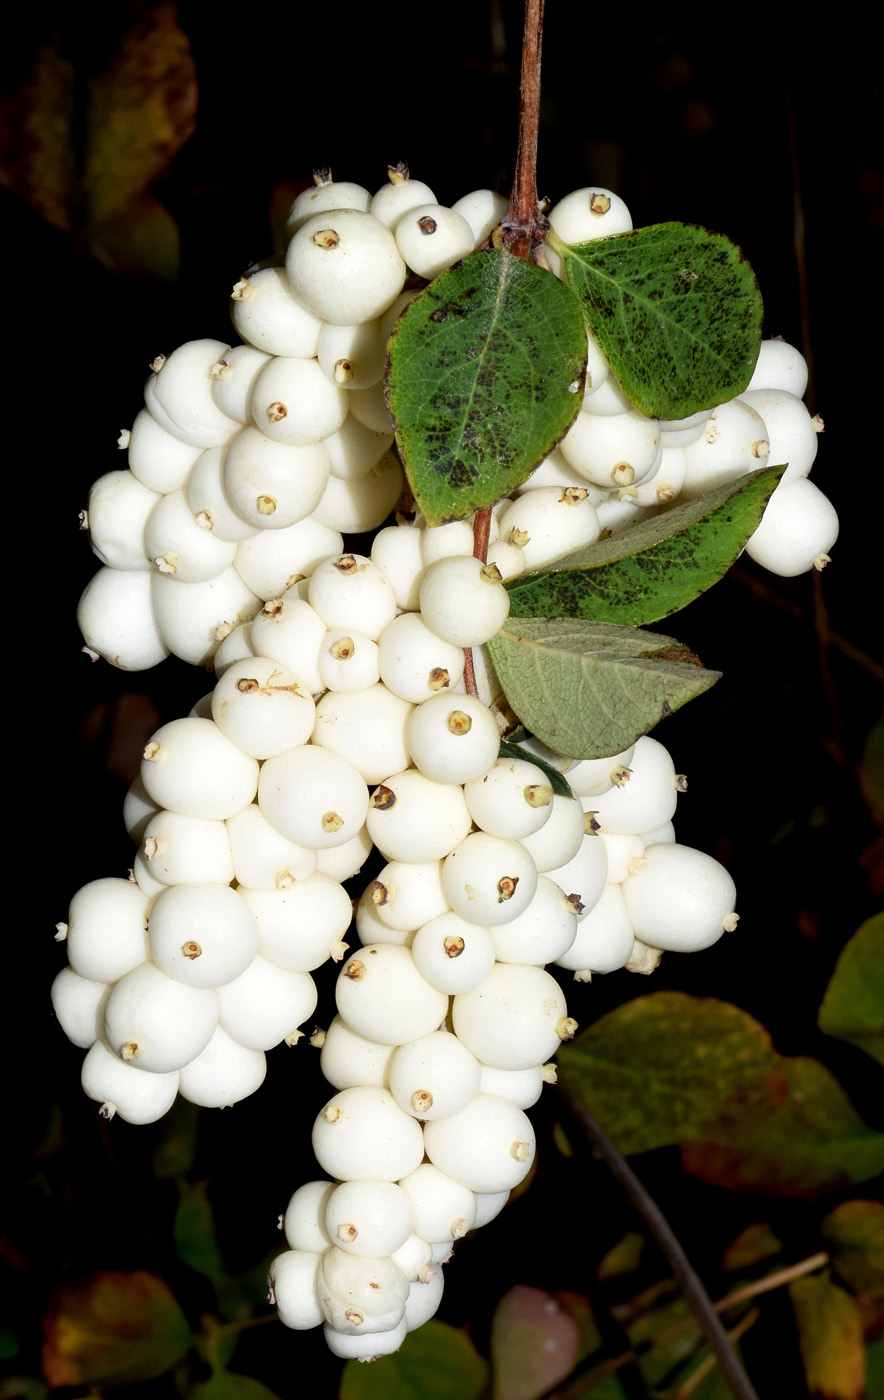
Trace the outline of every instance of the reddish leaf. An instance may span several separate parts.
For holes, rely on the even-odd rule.
[[[726,1250],[723,1262],[724,1269],[730,1272],[743,1270],[780,1253],[783,1245],[767,1223],[760,1223],[748,1227],[741,1232]]]
[[[122,1384],[150,1379],[167,1371],[183,1357],[193,1340],[186,1320],[173,1294],[162,1279],[146,1271],[121,1272],[103,1271],[79,1281],[62,1285],[51,1297],[44,1325],[42,1368],[47,1383],[53,1387],[102,1383]]]
[[[884,1288],[884,1205],[874,1200],[851,1200],[841,1204],[823,1220],[821,1232],[831,1252],[833,1266],[837,1274],[856,1293],[865,1293]]]
[[[800,1279],[790,1285],[789,1290],[795,1311],[799,1342],[809,1392],[820,1400],[862,1400],[865,1383],[865,1359],[860,1312],[854,1299],[831,1279],[828,1271]]]
[[[494,1315],[491,1338],[491,1356],[494,1369],[494,1400],[536,1400],[569,1375],[577,1359],[579,1335],[578,1324],[548,1292],[518,1284],[503,1297]]]

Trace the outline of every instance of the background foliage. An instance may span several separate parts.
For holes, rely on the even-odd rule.
[[[51,936],[74,890],[88,879],[125,870],[132,856],[118,813],[144,739],[208,689],[209,680],[174,660],[141,678],[86,663],[73,617],[76,598],[95,566],[75,523],[92,479],[118,466],[115,435],[134,418],[149,360],[190,337],[227,335],[226,293],[246,265],[268,253],[291,196],[317,163],[375,189],[400,157],[447,202],[476,186],[507,183],[515,141],[520,3],[455,0],[440,13],[397,1],[330,27],[324,7],[266,6],[231,23],[201,4],[34,5],[19,11],[2,56],[3,230],[11,311],[10,467],[25,466],[27,486],[9,491],[23,562],[11,582],[10,613],[26,617],[23,701],[23,775],[13,800],[25,802],[25,840],[8,885],[20,895],[7,931],[7,1207],[2,1266],[10,1310],[0,1341],[8,1376],[0,1395],[78,1394],[142,1378],[122,1393],[244,1399],[291,1392],[292,1376],[316,1364],[319,1394],[337,1395],[342,1371],[315,1334],[287,1334],[261,1303],[266,1259],[280,1248],[274,1222],[296,1184],[316,1174],[304,1130],[326,1093],[309,1047],[274,1051],[265,1088],[231,1112],[198,1115],[183,1104],[154,1128],[102,1123],[78,1086],[80,1059],[52,1019],[47,989],[63,959]],[[820,34],[744,15],[731,48],[711,44],[707,24],[662,14],[620,36],[590,11],[550,4],[545,38],[540,187],[555,198],[591,180],[620,190],[639,224],[677,219],[728,233],[754,266],[765,300],[765,330],[799,345],[812,363],[808,406],[828,424],[813,476],[842,515],[842,537],[824,577],[777,581],[747,561],[682,614],[677,635],[725,679],[658,731],[691,784],[677,815],[678,840],[707,849],[730,868],[739,889],[740,929],[694,959],[669,954],[648,981],[622,973],[570,991],[572,1011],[584,1027],[638,998],[634,1015],[652,1015],[661,998],[713,998],[749,1036],[772,1035],[766,1055],[817,1059],[869,1131],[884,1128],[880,1070],[866,1052],[869,1023],[828,993],[820,1031],[817,1012],[851,934],[880,908],[884,874],[881,756],[881,660],[868,614],[878,547],[877,462],[869,460],[873,361],[861,352],[868,310],[863,279],[882,220],[882,174],[871,136],[879,97],[870,59],[832,19],[820,83]],[[549,1098],[535,1111],[541,1148],[535,1181],[493,1226],[462,1245],[450,1270],[440,1323],[469,1330],[475,1347],[428,1329],[451,1371],[441,1396],[483,1393],[492,1357],[496,1400],[529,1394],[517,1348],[555,1293],[561,1356],[615,1356],[665,1327],[670,1340],[591,1391],[604,1398],[670,1393],[685,1357],[696,1363],[697,1336],[654,1248],[640,1245],[641,1224]],[[881,1325],[880,1220],[869,1201],[878,1186],[826,1180],[811,1191],[733,1190],[709,1166],[709,1145],[668,1133],[634,1159],[716,1298],[750,1275],[829,1249],[840,1262],[771,1295],[740,1345],[763,1393],[858,1397],[860,1338]],[[131,1326],[117,1351],[111,1335],[128,1313],[140,1317],[161,1381],[135,1370]],[[881,1342],[868,1349],[867,1396],[884,1393]],[[345,1372],[343,1395],[365,1395],[377,1367]],[[91,1330],[109,1296],[111,1324],[97,1337]],[[713,1374],[693,1394],[724,1395]]]

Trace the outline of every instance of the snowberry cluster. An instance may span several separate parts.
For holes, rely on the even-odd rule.
[[[377,194],[319,172],[316,187],[298,197],[288,218],[286,256],[256,267],[236,284],[231,305],[234,326],[243,343],[232,346],[212,339],[192,341],[155,360],[145,388],[145,406],[119,441],[128,452],[128,469],[107,473],[93,485],[82,523],[103,566],[82,595],[78,615],[87,650],[125,669],[145,669],[172,653],[196,664],[209,664],[222,637],[343,545],[342,535],[379,529],[400,501],[404,482],[383,393],[385,346],[396,320],[422,284],[483,243],[506,210],[506,201],[488,191],[474,191],[449,208],[440,206],[429,188],[398,166]],[[782,342],[766,341],[748,390],[732,402],[672,424],[646,418],[628,402],[591,335],[583,409],[557,449],[496,512],[489,557],[505,579],[541,567],[610,531],[770,463],[790,464],[747,551],[765,567],[788,576],[825,563],[838,530],[834,509],[808,478],[822,424],[802,404],[808,370],[799,352]],[[554,231],[568,243],[625,232],[633,226],[622,199],[606,190],[586,189],[572,192],[549,212]],[[412,580],[440,554],[473,552],[469,523],[457,522],[431,541],[377,540],[385,563]],[[546,261],[561,275],[561,261],[549,246]],[[402,516],[424,533],[422,516]]]
[[[313,1129],[314,1152],[328,1178],[297,1189],[282,1220],[289,1249],[274,1261],[269,1278],[271,1296],[284,1323],[300,1329],[321,1325],[335,1355],[369,1359],[398,1349],[405,1334],[435,1312],[442,1293],[441,1268],[458,1237],[494,1216],[534,1161],[534,1137],[526,1112],[555,1074],[548,1060],[577,1027],[547,963],[574,970],[577,981],[622,967],[649,973],[665,948],[686,951],[708,946],[736,924],[734,883],[716,860],[676,843],[671,818],[685,782],[662,745],[646,736],[621,755],[564,766],[578,798],[555,795],[544,770],[525,758],[497,757],[496,725],[490,710],[470,696],[445,693],[421,701],[404,727],[412,766],[387,778],[371,795],[369,833],[388,862],[357,903],[356,924],[363,946],[346,961],[337,980],[337,1015],[320,1041],[323,1073],[337,1091],[320,1112]]]
[[[56,1013],[71,1041],[87,1050],[82,1084],[106,1114],[146,1123],[165,1113],[177,1093],[207,1107],[233,1103],[261,1085],[268,1048],[295,1039],[317,1004],[312,972],[329,957],[341,960],[335,1019],[312,1037],[334,1094],[316,1118],[312,1141],[323,1178],[297,1189],[282,1220],[289,1248],[274,1261],[269,1284],[283,1322],[298,1329],[322,1325],[336,1355],[367,1358],[391,1351],[439,1306],[443,1264],[457,1239],[494,1216],[534,1161],[534,1135],[526,1113],[555,1074],[549,1059],[575,1029],[551,963],[583,980],[620,969],[649,973],[664,952],[704,949],[736,924],[734,882],[714,859],[677,843],[671,821],[685,782],[662,745],[647,736],[611,757],[575,762],[530,740],[501,752],[497,681],[484,648],[508,618],[506,580],[771,462],[790,464],[747,551],[773,571],[789,575],[823,563],[838,531],[833,509],[808,480],[820,429],[802,404],[807,367],[791,346],[767,341],[745,394],[677,424],[649,420],[632,407],[591,338],[583,407],[556,451],[492,513],[487,562],[475,558],[472,519],[431,527],[409,504],[382,388],[386,345],[398,316],[424,283],[485,242],[508,208],[501,197],[479,190],[446,209],[400,166],[376,194],[322,172],[289,214],[286,257],[254,268],[233,288],[232,315],[241,344],[193,340],[153,364],[143,409],[121,440],[130,465],[95,482],[84,521],[103,567],[87,587],[78,614],[88,651],[126,669],[145,669],[170,654],[216,668],[216,687],[189,717],[165,725],[150,739],[124,815],[139,849],[130,879],[93,880],[75,895],[65,927],[69,962],[52,987]],[[574,244],[631,229],[627,208],[608,190],[573,192],[548,215],[558,237]],[[359,948],[344,960],[353,906],[343,887],[376,847],[386,862],[356,903]],[[374,531],[369,554],[346,551],[344,536]],[[561,258],[548,245],[547,264],[561,276]]]

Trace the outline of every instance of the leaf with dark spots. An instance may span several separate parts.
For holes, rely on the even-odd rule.
[[[618,532],[615,536],[562,557],[553,568],[519,575],[507,584],[514,614],[538,617],[575,617],[634,626],[648,625],[680,609],[719,580],[728,571],[759,522],[785,467],[768,467]]]
[[[568,247],[552,233],[549,241],[564,261],[566,281],[580,300],[588,326],[597,339],[626,395],[644,414],[660,419],[680,419],[738,396],[749,381],[760,348],[762,304],[753,271],[739,249],[722,235],[679,223],[665,223]]]
[[[466,517],[510,493],[545,458],[567,430],[579,410],[586,358],[586,333],[579,305],[563,283],[546,271],[499,249],[474,253],[436,279],[403,312],[390,339],[385,390],[395,424],[397,444],[415,500],[431,526]]]

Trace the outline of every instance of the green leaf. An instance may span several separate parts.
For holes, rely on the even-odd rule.
[[[884,912],[865,921],[842,950],[820,1007],[818,1025],[825,1034],[854,1043],[884,1065]]]
[[[551,451],[579,412],[586,361],[586,336],[579,306],[565,285],[547,271],[498,249],[473,253],[440,276],[410,304],[397,323],[389,344],[389,364],[385,383],[388,405],[396,425],[396,441],[415,499],[431,526],[463,518],[511,493]]]
[[[227,1276],[218,1243],[213,1212],[208,1200],[206,1181],[186,1188],[180,1200],[174,1223],[174,1236],[176,1251],[181,1261],[216,1283]]]
[[[564,797],[573,798],[573,793],[565,778],[561,772],[529,750],[522,748],[515,743],[501,742],[498,757],[506,759],[521,759],[529,762],[540,768],[547,778],[555,794]]]
[[[597,339],[626,395],[644,413],[651,418],[679,419],[730,400],[746,388],[757,358],[761,339],[762,302],[753,271],[738,248],[722,235],[679,223],[665,223],[569,247],[553,236],[551,242],[564,261],[566,280],[580,300],[588,326]]]
[[[855,1300],[843,1289],[831,1281],[828,1270],[817,1275],[798,1279],[788,1286],[795,1313],[799,1342],[809,1393],[820,1400],[862,1400],[865,1383],[865,1360],[861,1316]]]
[[[719,580],[728,571],[759,524],[768,500],[786,468],[769,467],[724,485],[556,561],[555,569],[523,574],[507,583],[512,612],[521,616],[546,617],[575,617],[642,627],[679,610]]]
[[[642,996],[601,1018],[558,1054],[560,1078],[602,1125],[622,1151],[628,1154],[668,1145],[681,1145],[684,1168],[705,1180],[734,1189],[764,1191],[777,1196],[808,1196],[873,1177],[884,1168],[884,1136],[868,1128],[857,1116],[835,1080],[816,1060],[782,1057],[773,1050],[767,1030],[740,1008],[711,998],[694,998],[675,991]]]
[[[822,1221],[821,1232],[831,1256],[833,1267],[838,1276],[854,1291],[861,1294],[884,1288],[884,1206],[877,1200],[848,1200],[837,1207]]]
[[[741,1271],[782,1253],[783,1245],[767,1222],[752,1225],[743,1230],[728,1247],[723,1258],[723,1268],[727,1271]]]
[[[682,1145],[682,1166],[698,1178],[735,1190],[762,1191],[775,1196],[815,1198],[822,1193],[874,1178],[884,1169],[884,1136],[865,1125],[830,1072],[814,1058],[777,1058],[777,1068],[768,1082],[768,1093],[759,1092],[757,1101],[750,1104],[748,1096],[723,1107],[719,1119],[705,1128],[702,1141]]]
[[[505,1294],[495,1311],[491,1333],[491,1357],[494,1370],[493,1400],[538,1400],[571,1373],[578,1356],[579,1332],[577,1322],[559,1306],[551,1293],[525,1285],[516,1285]]]
[[[279,1400],[278,1394],[254,1378],[229,1372],[225,1370],[218,1370],[208,1380],[195,1386],[190,1394],[190,1400]]]
[[[344,1367],[339,1394],[340,1400],[480,1400],[488,1384],[489,1367],[463,1331],[431,1319],[419,1329],[408,1334],[399,1352],[380,1358],[370,1366],[349,1360]]]
[[[706,670],[694,655],[674,639],[625,627],[579,620],[512,617],[488,644],[492,662],[510,706],[532,734],[556,752],[576,759],[600,757],[623,750],[669,714],[713,685],[720,673]]]
[[[155,1378],[174,1366],[185,1355],[193,1340],[186,1319],[164,1280],[146,1271],[103,1271],[78,1282],[63,1285],[51,1296],[44,1324],[43,1374],[50,1387],[108,1384],[120,1385]]]

